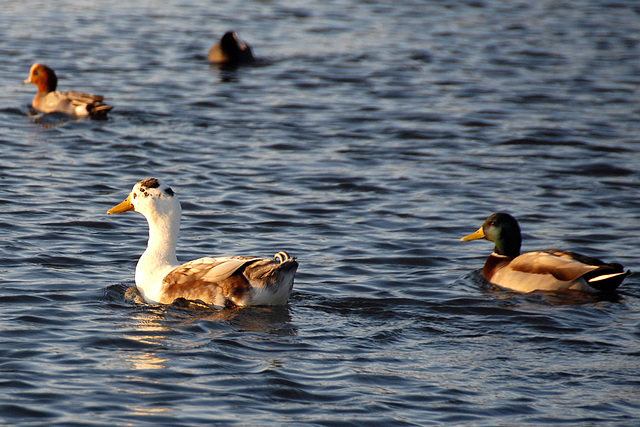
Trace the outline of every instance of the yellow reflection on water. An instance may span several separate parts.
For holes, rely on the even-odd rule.
[[[132,326],[136,333],[125,333],[123,336],[128,339],[134,340],[141,343],[156,346],[166,339],[170,329],[160,322],[161,316],[148,312],[140,312],[135,314],[132,319],[133,323]],[[137,370],[160,369],[166,369],[165,363],[168,359],[157,356],[157,353],[152,351],[142,351],[140,352],[132,352],[126,354],[125,360],[131,363],[133,368]]]

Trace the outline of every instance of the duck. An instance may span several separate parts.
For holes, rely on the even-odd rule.
[[[243,41],[241,41],[235,32],[229,31],[222,36],[221,40],[214,45],[209,51],[208,58],[211,63],[230,66],[237,66],[243,64],[249,64],[255,62],[251,47]]]
[[[204,257],[181,264],[177,261],[176,250],[182,209],[176,193],[160,179],[148,178],[136,183],[125,200],[107,211],[108,215],[132,211],[142,214],[148,222],[149,234],[147,248],[138,260],[135,271],[135,284],[145,302],[153,305],[170,304],[180,299],[222,308],[237,308],[255,306],[272,306],[283,305],[287,302],[292,290],[298,262],[285,251],[280,251],[272,258],[238,256]]]
[[[521,255],[521,233],[518,221],[509,213],[494,213],[488,217],[476,232],[461,238],[461,242],[483,239],[489,240],[495,244],[494,252],[488,257],[482,271],[483,277],[489,282],[502,288],[525,293],[537,291],[576,291],[589,294],[610,293],[616,290],[630,272],[618,263],[606,263],[600,260],[570,251],[549,250],[528,252]]]
[[[35,63],[31,66],[29,76],[22,84],[33,84],[37,86],[38,92],[33,100],[31,105],[37,112],[44,113],[52,113],[57,112],[80,118],[90,117],[96,119],[106,119],[108,111],[113,110],[113,106],[103,103],[104,97],[100,95],[89,94],[75,90],[63,92],[56,90],[58,81],[56,74],[53,69],[43,64]]]

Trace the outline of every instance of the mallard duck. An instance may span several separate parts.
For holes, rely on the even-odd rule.
[[[210,49],[208,57],[210,62],[218,64],[233,66],[252,63],[255,59],[250,46],[239,39],[236,33],[230,31],[225,33],[219,42],[218,42]]]
[[[106,118],[107,112],[114,107],[103,103],[104,97],[100,95],[89,94],[79,91],[71,91],[61,92],[56,90],[58,81],[57,77],[54,70],[43,64],[35,63],[31,67],[29,76],[22,84],[35,84],[38,88],[38,92],[32,102],[32,107],[37,111],[43,113],[52,113],[57,112],[80,118],[89,117],[97,119],[102,119]]]
[[[484,278],[490,282],[501,287],[522,292],[572,290],[590,293],[611,292],[617,289],[629,272],[619,263],[605,263],[598,259],[589,257],[572,252],[552,250],[531,252],[520,254],[521,242],[521,234],[519,224],[513,216],[505,213],[495,213],[487,218],[482,227],[475,232],[462,238],[461,241],[485,239],[495,243],[495,250],[487,259],[482,272]]]
[[[115,214],[133,210],[140,213],[147,219],[149,227],[149,238],[147,247],[137,263],[135,274],[135,283],[145,301],[151,304],[169,304],[179,298],[219,307],[241,307],[263,305],[281,305],[286,303],[292,290],[294,278],[298,265],[297,261],[284,251],[278,252],[273,259],[240,256],[222,257],[204,257],[179,265],[176,255],[176,246],[180,227],[181,205],[176,195],[169,186],[154,177],[136,183],[128,196],[123,202],[108,210],[107,214]]]

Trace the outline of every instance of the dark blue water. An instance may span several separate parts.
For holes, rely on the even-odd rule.
[[[0,14],[0,344],[0,423],[8,425],[186,425],[211,424],[264,425],[636,425],[640,420],[640,275],[632,274],[613,297],[514,293],[491,289],[477,273],[492,248],[488,242],[459,243],[494,211],[509,211],[521,221],[525,249],[566,248],[638,269],[640,92],[640,7],[633,1],[330,1],[210,2],[186,0],[163,2],[8,2]],[[132,271],[146,244],[146,223],[139,214],[106,217],[106,210],[122,200],[136,181],[153,176],[165,179],[183,201],[183,222],[178,254],[183,261],[206,255],[270,255],[286,249],[301,262],[292,297],[286,307],[215,311],[176,306],[152,307],[137,301]],[[20,85],[36,60],[56,69],[60,87],[104,94],[115,107],[107,122],[29,117],[28,108],[36,87]],[[206,63],[208,48],[228,29],[235,29],[261,59],[255,67],[222,71]]]

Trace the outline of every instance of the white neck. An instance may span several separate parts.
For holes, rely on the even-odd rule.
[[[157,211],[150,214],[145,214],[149,227],[149,238],[147,247],[137,263],[135,275],[136,285],[147,300],[156,300],[155,296],[160,290],[161,281],[167,273],[178,265],[176,254],[176,248],[179,232],[181,210],[178,203],[178,208],[173,210]]]

